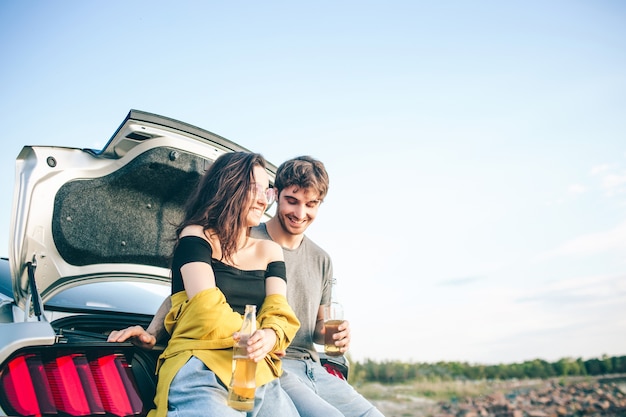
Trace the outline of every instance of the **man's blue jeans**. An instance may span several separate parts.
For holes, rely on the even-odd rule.
[[[382,413],[345,381],[327,372],[321,364],[310,359],[293,359],[283,358],[282,365],[284,372],[280,379],[281,386],[291,398],[301,417],[317,417],[321,416],[330,417],[383,417]]]

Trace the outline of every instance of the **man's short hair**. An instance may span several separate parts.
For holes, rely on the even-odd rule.
[[[323,200],[327,194],[329,186],[329,179],[328,174],[323,163],[309,156],[300,156],[288,160],[281,164],[277,170],[274,185],[279,193],[284,189],[291,186],[295,186],[302,189],[311,188],[317,192],[320,200]]]

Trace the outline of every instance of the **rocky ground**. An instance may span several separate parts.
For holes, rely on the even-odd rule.
[[[375,399],[370,399],[386,417],[577,417],[581,416],[598,417],[611,417],[626,416],[626,390],[623,380],[589,379],[571,379],[566,381],[546,380],[498,382],[490,394],[461,398],[451,401],[440,402],[402,394],[398,387],[381,385]]]

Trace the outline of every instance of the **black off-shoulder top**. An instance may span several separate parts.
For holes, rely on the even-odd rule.
[[[172,294],[184,290],[184,284],[180,270],[183,265],[193,262],[205,262],[212,266],[214,273],[217,287],[221,290],[230,306],[236,311],[243,314],[247,303],[257,305],[257,312],[262,304],[265,297],[265,278],[270,277],[278,277],[286,281],[286,270],[284,261],[276,261],[268,264],[266,270],[242,270],[212,258],[212,248],[206,240],[197,236],[185,236],[180,239],[174,253],[171,269],[172,273]]]

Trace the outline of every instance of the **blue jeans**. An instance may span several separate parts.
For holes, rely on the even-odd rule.
[[[279,416],[298,417],[298,413],[290,399],[282,389],[278,378],[256,389],[254,410],[249,412],[235,410],[227,405],[228,389],[204,363],[195,357],[193,357],[178,371],[171,384],[168,397],[168,417],[196,417],[200,415],[207,417],[274,417]]]
[[[382,413],[345,381],[327,372],[319,363],[309,359],[294,359],[282,358],[282,365],[284,372],[280,379],[281,386],[291,398],[301,417],[384,417]]]

